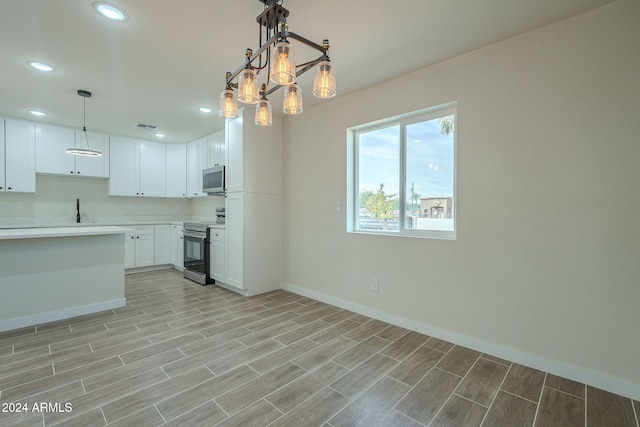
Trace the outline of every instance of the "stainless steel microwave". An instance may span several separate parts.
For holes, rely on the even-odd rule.
[[[203,173],[202,184],[203,188],[202,189],[203,193],[214,194],[223,194],[226,188],[225,181],[225,166],[217,166],[208,169],[204,169],[202,173]]]

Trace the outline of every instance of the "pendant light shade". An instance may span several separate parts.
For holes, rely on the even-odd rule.
[[[284,113],[291,115],[299,114],[303,112],[302,99],[302,95],[300,90],[297,84],[293,84],[285,87],[284,98],[284,102],[283,109]]]
[[[262,98],[258,103],[256,107],[255,116],[255,124],[259,126],[272,126],[272,110],[270,102],[266,98]]]
[[[273,56],[271,61],[270,74],[270,81],[279,85],[288,85],[296,82],[296,71],[294,51],[288,41],[280,41],[273,47]]]
[[[334,69],[330,61],[322,61],[317,65],[314,79],[313,90],[313,95],[320,98],[330,98],[336,95],[336,81]]]
[[[90,97],[92,96],[91,92],[84,90],[78,90],[77,93],[79,96],[83,97],[83,130],[87,147],[86,149],[79,146],[77,147],[70,147],[65,151],[69,154],[80,156],[93,157],[98,157],[102,156],[102,152],[95,150],[91,150],[89,146],[89,142],[88,137],[86,126],[86,98]]]
[[[238,116],[238,106],[233,89],[226,89],[221,92],[219,103],[219,117],[228,118],[234,118]]]
[[[254,69],[247,68],[240,73],[238,85],[238,95],[237,97],[238,101],[248,104],[255,104],[260,100],[257,74]]]

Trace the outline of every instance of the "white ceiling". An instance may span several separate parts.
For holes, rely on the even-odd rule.
[[[76,93],[77,89],[90,90],[94,97],[87,99],[87,128],[91,130],[156,140],[152,132],[134,128],[137,123],[157,125],[171,142],[187,142],[221,128],[225,125],[217,116],[217,103],[226,71],[233,71],[242,64],[246,48],[258,49],[258,25],[254,19],[264,8],[259,0],[110,0],[129,14],[127,22],[112,22],[94,12],[91,0],[0,0],[0,115],[77,127],[82,127],[82,100]],[[393,2],[380,0],[284,0],[283,6],[290,11],[288,22],[291,31],[318,43],[327,37],[331,43],[330,56],[337,72],[338,97],[394,77],[608,3],[614,0],[402,0]],[[310,93],[313,72],[300,77],[306,109],[328,100],[316,100]],[[55,72],[45,74],[27,67],[27,60],[40,60],[55,66]],[[300,45],[296,52],[298,62],[316,58],[318,54]],[[281,111],[282,94],[270,96],[275,113]],[[32,109],[44,111],[48,115],[38,120],[27,112]],[[206,115],[197,110],[204,105],[211,106],[215,112]]]

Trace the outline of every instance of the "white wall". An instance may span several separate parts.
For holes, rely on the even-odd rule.
[[[640,212],[640,3],[632,0],[623,0],[348,96],[337,98],[287,120],[284,151],[283,283],[286,288],[311,295],[519,362],[640,399],[640,228],[637,223]],[[336,202],[346,203],[346,131],[348,127],[452,101],[458,101],[458,191],[457,208],[458,240],[452,241],[346,234],[346,215],[336,213]],[[380,278],[380,293],[369,292],[371,278]]]
[[[108,180],[87,178],[42,175],[38,174],[36,178],[36,194],[18,193],[0,193],[0,225],[21,224],[59,224],[76,222],[76,198],[80,199],[82,222],[103,221],[152,221],[157,219],[164,221],[173,220],[178,221],[191,218],[192,208],[190,199],[179,199],[108,196]],[[17,203],[20,209],[16,211],[12,210],[12,206]],[[210,215],[215,218],[215,206]]]

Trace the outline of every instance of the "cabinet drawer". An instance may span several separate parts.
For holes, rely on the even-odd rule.
[[[210,237],[211,241],[225,241],[225,230],[211,229],[210,232]]]
[[[133,230],[133,231],[126,233],[128,234],[141,235],[154,235],[155,229],[154,230],[154,225],[149,225],[147,226],[126,226],[124,227],[129,228]]]

